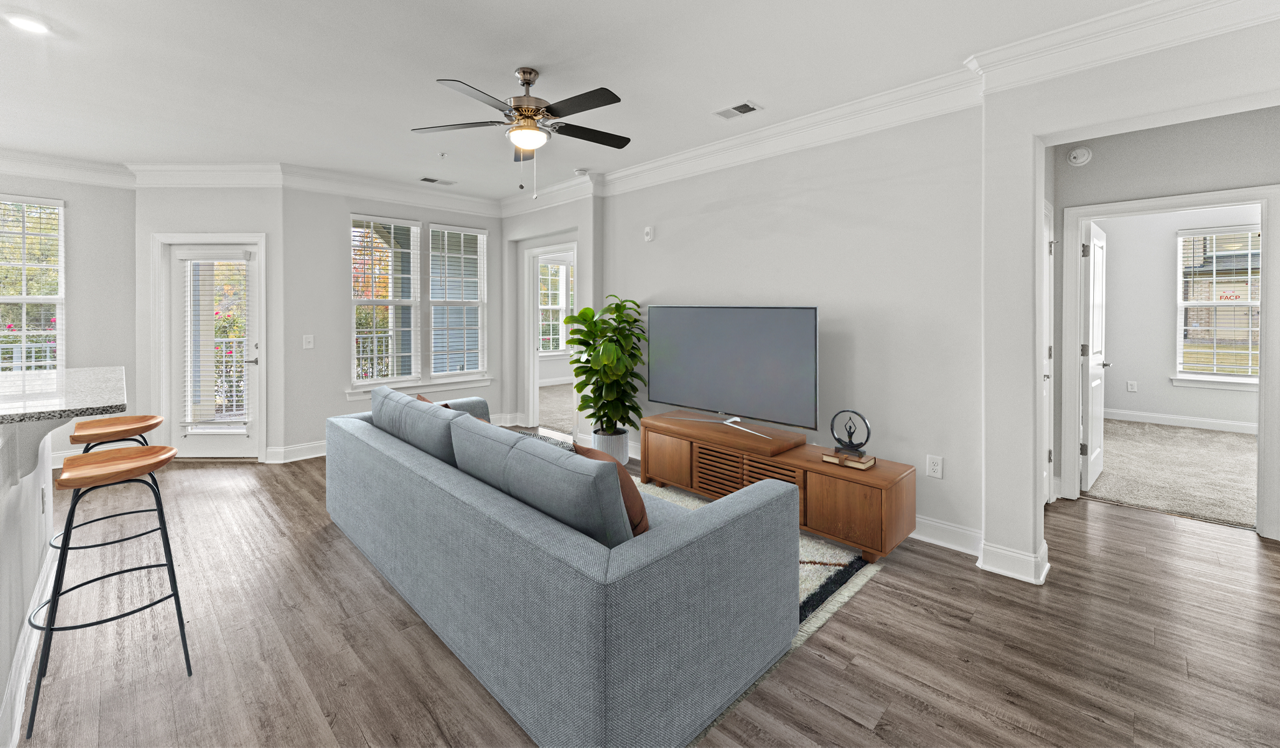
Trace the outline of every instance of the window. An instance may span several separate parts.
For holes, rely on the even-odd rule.
[[[574,314],[573,287],[574,266],[570,263],[547,261],[539,264],[539,304],[540,316],[538,349],[543,352],[566,351],[566,331],[563,319]]]
[[[487,232],[482,230],[432,225],[430,231],[430,291],[431,375],[441,375],[468,372],[483,372],[486,366],[483,333],[486,287],[485,255]]]
[[[420,223],[362,216],[352,216],[351,233],[352,260],[353,354],[352,380],[357,384],[420,377],[419,330],[420,278]]]
[[[1259,373],[1259,337],[1261,278],[1261,235],[1258,226],[1179,232],[1179,273],[1177,373],[1195,376],[1222,376],[1255,380]]]
[[[64,328],[63,206],[61,202],[31,198],[0,196],[0,372],[58,370],[64,360],[62,340]]]

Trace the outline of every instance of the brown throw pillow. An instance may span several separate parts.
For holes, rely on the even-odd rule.
[[[419,393],[416,397],[417,400],[430,404],[436,404],[431,401]],[[449,409],[451,409],[447,403],[441,403],[440,406]]]
[[[614,463],[617,467],[622,496],[634,536],[638,536],[650,529],[643,499],[637,487],[624,466],[612,456],[602,451],[580,445],[575,443],[573,448],[577,454],[598,461]]]

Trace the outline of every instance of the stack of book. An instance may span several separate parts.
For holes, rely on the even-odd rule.
[[[852,455],[835,452],[822,454],[822,460],[829,463],[862,470],[868,469],[875,465],[876,458],[869,455],[864,455],[860,457]]]

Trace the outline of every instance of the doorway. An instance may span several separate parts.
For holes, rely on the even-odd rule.
[[[574,389],[570,349],[567,343],[569,326],[563,321],[576,312],[576,243],[567,243],[529,250],[529,268],[533,286],[532,300],[535,308],[531,310],[534,323],[531,358],[534,363],[530,385],[530,414],[539,433],[572,442],[576,433],[578,396]]]
[[[156,336],[161,344],[155,364],[160,414],[165,417],[163,443],[174,445],[180,458],[229,458],[265,460],[264,395],[266,353],[263,334],[263,277],[265,236],[260,235],[189,234],[156,236],[157,259],[166,265],[156,289]]]
[[[1064,304],[1063,351],[1078,352],[1078,365],[1063,361],[1062,496],[1087,498],[1254,529],[1260,514],[1258,483],[1258,395],[1261,367],[1262,274],[1268,234],[1264,226],[1267,197],[1258,190],[1236,190],[1067,209],[1064,223],[1065,247],[1077,248],[1064,264],[1063,298],[1077,301]]]

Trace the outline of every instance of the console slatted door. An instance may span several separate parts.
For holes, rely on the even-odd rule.
[[[774,479],[800,486],[800,505],[799,510],[800,524],[804,524],[805,512],[804,501],[803,470],[746,456],[744,468],[744,485],[749,485],[767,479]]]
[[[694,444],[694,488],[704,494],[715,498],[719,498],[739,490],[743,485],[743,459],[740,454],[703,445]]]

